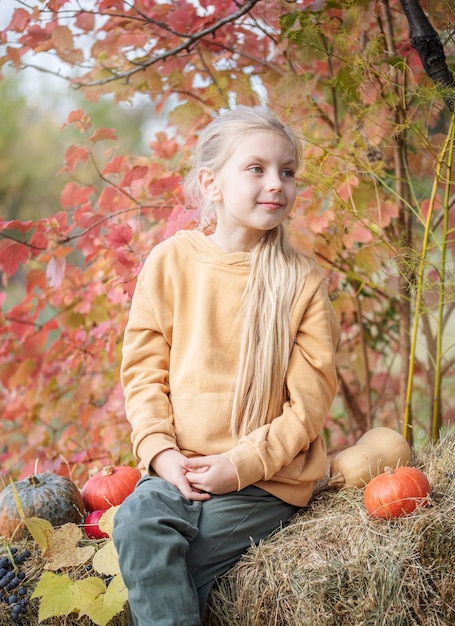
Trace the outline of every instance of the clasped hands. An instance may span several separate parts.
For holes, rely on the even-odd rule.
[[[238,484],[236,469],[226,456],[220,454],[201,457],[188,458],[176,450],[168,449],[156,455],[152,462],[152,468],[156,474],[178,488],[182,495],[191,500],[203,501],[210,499],[211,494],[222,494],[237,490]]]

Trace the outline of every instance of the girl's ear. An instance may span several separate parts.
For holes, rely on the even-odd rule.
[[[216,176],[214,171],[205,167],[201,167],[198,173],[198,181],[201,193],[211,202],[219,202],[222,200],[222,196],[221,191],[217,183]]]

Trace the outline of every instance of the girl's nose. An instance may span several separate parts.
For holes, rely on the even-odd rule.
[[[279,175],[273,174],[271,174],[267,182],[267,186],[269,191],[281,191],[282,189],[282,181]]]

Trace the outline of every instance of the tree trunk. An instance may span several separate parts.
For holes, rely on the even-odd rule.
[[[418,0],[400,0],[404,12],[407,18],[410,28],[411,45],[418,53],[426,73],[433,81],[439,87],[451,89],[455,88],[455,80],[447,65],[443,48],[439,36],[429,21],[420,5]],[[455,93],[443,93],[443,98],[450,111],[454,113],[455,107]]]

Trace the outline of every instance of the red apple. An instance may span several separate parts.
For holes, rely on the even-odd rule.
[[[98,523],[100,519],[106,511],[104,510],[96,510],[89,513],[85,519],[83,526],[84,526],[84,530],[87,536],[92,539],[98,539],[107,538],[110,536],[108,534],[100,530]]]

